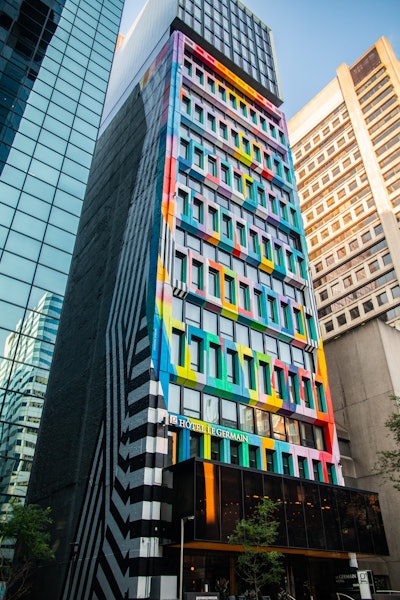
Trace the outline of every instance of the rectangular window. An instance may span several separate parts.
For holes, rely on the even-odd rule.
[[[220,132],[220,136],[224,139],[228,140],[228,129],[227,125],[223,122],[220,122],[219,127]]]
[[[254,362],[252,357],[244,356],[244,384],[246,388],[254,390],[256,386],[255,387],[254,366]]]
[[[212,437],[211,442],[211,460],[216,461],[220,461],[221,459],[221,442],[218,438]]]
[[[275,367],[275,379],[276,393],[279,398],[284,399],[285,399],[285,388],[284,373],[283,369],[279,367]]]
[[[206,422],[219,424],[219,398],[208,394],[204,394],[203,399],[203,418]]]
[[[271,395],[271,376],[270,367],[269,363],[260,362],[259,365],[260,387],[260,391],[264,394]]]
[[[282,458],[283,474],[288,475],[292,475],[292,457],[291,455],[287,453],[282,453]]]
[[[230,239],[232,239],[232,219],[227,215],[223,214],[222,217],[222,234],[226,237]]]
[[[280,245],[276,244],[274,246],[274,254],[275,262],[277,266],[283,266],[283,255],[282,248]]]
[[[314,426],[314,432],[315,446],[318,450],[323,451],[327,450],[326,449],[325,444],[325,440],[324,431],[323,427],[318,426]]]
[[[226,184],[230,186],[231,182],[230,181],[230,170],[229,166],[225,165],[226,164],[221,164],[221,181]]]
[[[271,243],[270,239],[263,236],[262,239],[262,249],[264,258],[268,260],[272,260],[272,254]]]
[[[239,450],[240,444],[237,442],[230,441],[230,463],[232,464],[239,465]]]
[[[258,235],[256,231],[251,230],[249,231],[250,239],[250,250],[254,253],[258,254]]]
[[[198,261],[194,260],[193,259],[192,268],[192,284],[200,290],[204,290],[204,279],[203,272],[204,268],[202,263]]]
[[[235,147],[239,148],[239,136],[238,132],[232,129],[231,131],[232,141]]]
[[[254,290],[254,312],[256,317],[259,318],[263,318],[263,297],[262,292],[258,291],[259,290]]]
[[[209,270],[209,274],[208,289],[209,294],[215,297],[220,297],[219,272],[215,270],[210,268]]]
[[[249,467],[252,468],[256,469],[258,465],[257,464],[258,448],[255,446],[248,445],[249,463]]]
[[[217,232],[218,230],[218,211],[212,207],[208,207],[208,226],[212,231]]]
[[[321,462],[317,460],[313,460],[312,462],[313,468],[313,476],[315,481],[323,481],[322,477],[322,473]]]
[[[221,377],[221,345],[211,343],[209,349],[209,376],[220,379]]]
[[[188,214],[189,204],[189,193],[184,190],[179,189],[177,197],[177,212],[180,213],[187,215]]]
[[[201,436],[198,434],[191,432],[190,435],[190,458],[196,457],[200,457],[201,455]]]
[[[266,199],[264,190],[263,190],[260,188],[258,188],[257,191],[257,198],[258,204],[264,207],[266,207]]]
[[[238,384],[238,354],[236,351],[228,349],[227,352],[227,377],[229,383]]]
[[[172,341],[171,356],[171,360],[172,364],[180,366],[184,366],[184,341],[185,339],[183,331],[172,329]]]
[[[271,322],[276,323],[277,323],[277,315],[276,302],[276,298],[271,296],[268,296],[268,318]]]
[[[217,177],[217,164],[216,159],[210,156],[208,156],[207,161],[208,168],[208,172],[211,176],[216,177]]]
[[[194,114],[194,120],[200,123],[203,123],[204,115],[204,113],[203,108],[197,105],[195,105]]]
[[[326,412],[326,402],[324,388],[322,383],[318,382],[316,382],[316,388],[317,398],[318,410],[322,412]]]
[[[328,478],[328,482],[332,484],[336,484],[337,482],[335,467],[333,464],[327,464],[327,470]]]
[[[225,275],[224,280],[224,297],[225,301],[231,304],[235,304],[234,284],[234,280],[232,277]]]
[[[190,344],[191,369],[197,372],[204,373],[203,354],[203,339],[193,336],[192,336]]]
[[[199,223],[203,223],[204,221],[204,207],[203,202],[195,198],[193,202],[193,207],[192,212],[193,220],[197,221]]]
[[[234,188],[236,192],[242,193],[243,189],[242,179],[241,175],[235,172],[234,172],[233,176],[234,180]]]
[[[228,427],[237,428],[237,403],[233,401],[223,399],[221,402],[221,425]]]
[[[307,478],[308,477],[307,460],[305,457],[298,456],[298,463],[299,477],[303,478]]]
[[[191,103],[190,99],[185,96],[183,96],[182,101],[183,109],[183,113],[185,113],[188,115],[190,115],[191,111]]]
[[[190,145],[188,141],[184,139],[180,139],[180,148],[179,150],[180,156],[186,160],[190,159],[189,158],[189,149]]]
[[[254,433],[254,417],[253,408],[245,405],[239,404],[239,426],[240,430],[249,433]]]
[[[289,305],[285,303],[281,303],[281,308],[282,320],[283,320],[282,324],[285,329],[290,329],[291,324],[290,321],[290,312]]]
[[[204,168],[204,155],[203,151],[197,148],[195,148],[194,151],[193,159],[194,165],[202,169]]]
[[[187,388],[183,388],[183,414],[186,416],[199,419],[201,418],[200,405],[200,393],[199,391]]]
[[[246,246],[246,234],[245,227],[242,223],[238,222],[236,224],[237,239],[238,243],[242,246]]]
[[[266,461],[267,471],[274,472],[276,471],[276,464],[275,451],[267,449],[266,452]]]
[[[174,274],[175,278],[182,282],[186,282],[186,275],[187,259],[186,255],[177,251],[175,255],[174,268]]]
[[[294,404],[300,404],[299,386],[297,374],[293,373],[289,373],[289,383],[290,401]]]
[[[304,403],[307,408],[314,408],[313,398],[312,391],[312,385],[310,379],[303,377],[302,379],[302,383],[304,398]]]
[[[295,265],[293,253],[289,251],[286,251],[286,258],[287,268],[291,273],[295,273]]]
[[[271,416],[271,422],[273,434],[274,438],[281,441],[287,441],[285,423],[285,417],[274,413]]]
[[[300,437],[300,430],[299,423],[297,420],[287,417],[286,420],[287,442],[297,445],[300,445],[301,442]]]
[[[250,144],[248,139],[244,137],[242,139],[242,145],[244,153],[248,155],[250,154]]]
[[[254,188],[253,183],[247,180],[246,181],[246,195],[249,199],[253,200],[254,196]]]
[[[296,333],[303,335],[304,331],[302,315],[301,311],[298,309],[294,308],[293,310],[295,329]]]
[[[266,437],[271,437],[271,431],[270,426],[269,413],[265,411],[256,409],[255,412],[257,434]]]
[[[213,131],[215,132],[216,130],[216,120],[215,116],[209,113],[207,116],[207,120],[208,128]]]
[[[247,311],[250,311],[250,295],[249,286],[243,283],[240,283],[239,288],[239,304],[241,308]]]

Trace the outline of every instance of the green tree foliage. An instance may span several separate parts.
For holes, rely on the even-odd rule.
[[[392,398],[397,409],[397,412],[392,413],[386,421],[385,426],[389,432],[389,436],[393,437],[395,445],[394,450],[382,451],[378,452],[378,458],[376,467],[376,471],[380,472],[386,480],[392,482],[395,488],[400,491],[400,409],[400,397],[394,395]]]
[[[6,583],[6,600],[16,600],[25,596],[29,590],[29,576],[40,561],[45,561],[55,559],[49,544],[50,538],[49,527],[52,522],[50,515],[50,508],[44,509],[36,505],[25,505],[18,502],[11,502],[11,510],[5,521],[0,522],[0,580]],[[16,546],[15,558],[11,560],[15,544]]]
[[[237,558],[237,571],[242,580],[254,590],[257,599],[260,595],[261,588],[266,585],[279,583],[284,575],[283,558],[282,554],[268,548],[277,540],[279,523],[274,516],[277,504],[270,499],[264,498],[256,508],[252,517],[238,522],[234,531],[229,538],[229,543],[243,545],[243,553]]]

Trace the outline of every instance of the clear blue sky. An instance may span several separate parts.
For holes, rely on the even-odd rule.
[[[398,59],[400,60],[400,0],[243,0],[244,4],[258,16],[273,32],[282,89],[285,100],[282,108],[288,120],[328,83],[335,77],[337,67],[343,63],[351,65],[371,46],[382,36],[386,36],[391,43]],[[121,29],[121,33],[126,33],[146,0],[126,0]]]

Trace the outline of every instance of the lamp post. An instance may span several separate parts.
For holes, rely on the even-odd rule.
[[[181,519],[181,528],[180,551],[180,579],[179,596],[179,600],[183,600],[183,568],[184,546],[184,527],[187,521],[193,521],[195,518],[193,514],[189,516],[183,517]]]

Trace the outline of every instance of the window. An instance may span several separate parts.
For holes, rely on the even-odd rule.
[[[274,412],[271,416],[271,425],[274,438],[281,441],[287,441],[285,425],[285,417]]]
[[[204,372],[203,355],[203,339],[193,336],[192,336],[190,344],[190,353],[191,361],[190,365],[192,370],[202,373]]]
[[[218,230],[218,214],[217,210],[212,207],[208,207],[208,227],[213,231],[217,232]]]
[[[227,351],[227,378],[230,383],[237,384],[238,382],[238,355],[236,351],[229,349]]]
[[[225,165],[226,164],[221,164],[221,181],[226,184],[230,186],[231,185],[230,176],[230,170],[229,166]]]
[[[183,388],[183,414],[186,416],[199,419],[201,417],[200,408],[200,393],[196,390],[191,389],[187,388]]]
[[[186,282],[186,263],[187,259],[186,255],[177,251],[175,255],[174,268],[174,272],[175,278],[183,282]]]
[[[194,149],[194,154],[193,159],[194,165],[202,169],[204,168],[204,155],[203,151],[197,148]]]
[[[289,385],[290,401],[294,404],[300,404],[299,387],[297,374],[293,373],[289,373],[288,379],[289,383]]]
[[[237,442],[230,441],[230,463],[232,464],[239,465],[239,452],[240,444]]]
[[[254,362],[252,357],[244,356],[244,384],[246,388],[254,390],[256,386],[255,387],[254,366]]]
[[[204,290],[203,269],[203,264],[197,260],[193,260],[192,267],[192,284],[200,290]]]
[[[266,452],[266,463],[267,471],[274,472],[276,471],[276,459],[275,455],[276,455],[275,451],[267,449]]]
[[[198,434],[191,432],[190,433],[190,458],[195,457],[200,457],[201,455],[201,436]]]
[[[233,178],[234,184],[234,188],[236,192],[242,193],[243,187],[242,183],[242,179],[241,175],[235,172],[234,173]]]
[[[248,156],[250,153],[250,144],[248,139],[244,137],[242,139],[242,145],[244,153],[246,153]]]
[[[249,286],[243,283],[240,283],[239,288],[239,304],[241,308],[247,311],[250,311],[250,297]]]
[[[209,273],[208,290],[211,295],[215,297],[220,297],[219,272],[213,269],[209,269]]]
[[[237,428],[237,415],[236,410],[237,406],[236,402],[222,399],[221,404],[221,425],[228,427]]]
[[[189,149],[190,145],[188,141],[184,139],[180,139],[180,151],[179,149],[180,156],[187,160],[189,159]]]
[[[288,475],[292,475],[292,457],[290,454],[286,453],[282,453],[282,460],[283,474]]]
[[[211,460],[216,461],[220,461],[221,459],[221,442],[218,438],[212,437],[211,440]]]
[[[254,433],[254,417],[253,408],[245,405],[239,404],[239,428],[243,431],[249,433]]]
[[[241,246],[245,246],[246,244],[246,232],[245,227],[242,223],[238,222],[236,224],[237,241]]]
[[[171,363],[180,366],[184,366],[184,334],[182,331],[173,329],[172,334],[172,342]]]
[[[209,376],[220,379],[221,377],[221,347],[217,344],[211,343],[209,349]]]
[[[268,302],[268,318],[271,322],[276,323],[277,323],[277,313],[276,302],[276,298],[271,296],[267,296]]]
[[[316,382],[316,388],[317,400],[318,410],[324,412],[326,412],[326,403],[324,389],[323,384],[319,382]]]
[[[203,108],[197,105],[195,105],[194,114],[194,120],[200,123],[203,123],[204,113]]]
[[[223,139],[227,140],[228,138],[228,129],[227,125],[223,122],[220,122],[219,128],[220,130],[220,135]]]
[[[232,129],[231,132],[232,139],[234,146],[238,148],[239,146],[239,136],[238,132]]]
[[[257,434],[266,437],[271,437],[271,431],[270,426],[269,413],[265,411],[256,409],[255,414]]]
[[[301,443],[300,432],[299,422],[297,420],[289,418],[286,418],[286,423],[287,441],[290,443],[298,445]]]
[[[280,245],[276,244],[274,244],[274,252],[275,262],[277,266],[283,266],[283,257],[282,248]]]
[[[290,329],[291,328],[291,324],[290,313],[289,305],[285,303],[281,303],[281,307],[283,323],[283,327],[286,329]]]
[[[305,406],[308,408],[313,408],[312,385],[310,379],[303,377],[302,380],[304,399]]]
[[[254,446],[249,445],[248,447],[249,461],[249,467],[252,468],[256,469],[258,465],[257,464],[258,448]]]
[[[298,456],[298,463],[299,477],[303,478],[307,478],[308,477],[307,460],[305,457]]]
[[[210,156],[208,156],[207,160],[208,170],[208,174],[214,177],[217,177],[217,164],[216,159]]]
[[[313,468],[313,472],[314,480],[317,481],[323,481],[322,477],[322,473],[321,462],[317,460],[313,460],[312,462]]]
[[[185,191],[180,189],[178,192],[177,199],[177,211],[178,213],[182,213],[186,215],[188,214],[189,200],[189,196],[188,192]]]
[[[332,464],[327,463],[327,470],[328,478],[328,482],[332,484],[337,484],[337,480],[336,475],[335,466]]]
[[[285,399],[285,388],[284,373],[283,369],[279,367],[275,367],[274,372],[275,370],[275,383],[276,393],[279,398],[284,399]]]
[[[225,275],[224,278],[224,297],[225,301],[231,304],[235,304],[234,284],[234,280],[231,276]]]
[[[222,234],[226,237],[230,239],[232,239],[232,219],[227,215],[223,214],[222,219]]]
[[[263,299],[262,292],[258,291],[259,290],[254,290],[254,312],[256,317],[259,318],[263,318]]]
[[[254,253],[258,253],[258,236],[256,231],[250,230],[249,234],[250,236],[250,250]]]
[[[294,319],[295,329],[296,333],[303,335],[304,333],[302,314],[300,310],[295,308],[293,309]]]
[[[325,445],[325,441],[324,430],[322,427],[318,426],[314,426],[314,429],[313,427],[314,432],[315,446],[318,450],[323,451],[326,449]]]
[[[190,99],[185,96],[183,96],[182,100],[183,108],[183,112],[189,115],[190,115],[191,109],[191,103]]]
[[[203,202],[195,198],[193,202],[193,211],[192,216],[193,214],[193,220],[197,221],[199,223],[203,223],[204,221],[204,207]]]
[[[203,399],[203,418],[206,422],[210,423],[214,423],[219,424],[219,398],[215,396],[208,394],[204,394]]]

